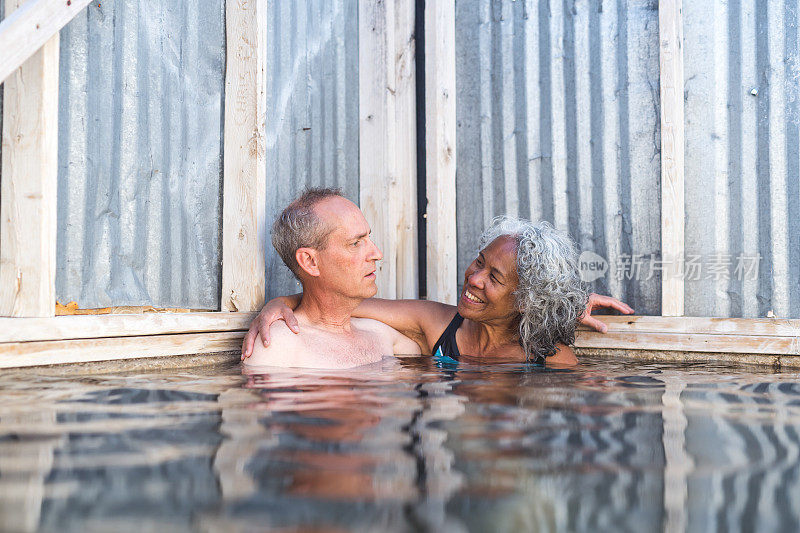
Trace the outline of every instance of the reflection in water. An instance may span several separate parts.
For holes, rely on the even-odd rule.
[[[185,531],[317,530],[460,531],[576,530],[798,530],[800,519],[795,502],[800,501],[800,390],[796,373],[746,372],[729,368],[587,361],[570,371],[533,370],[514,365],[467,366],[445,371],[431,367],[424,357],[385,362],[358,372],[292,372],[244,375],[238,365],[180,373],[125,374],[84,377],[42,377],[29,370],[0,376],[0,531],[164,530]]]

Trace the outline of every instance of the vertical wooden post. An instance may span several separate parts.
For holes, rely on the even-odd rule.
[[[682,0],[660,0],[659,5],[661,127],[661,191],[662,201],[661,224],[662,258],[665,262],[662,274],[662,316],[684,316],[684,279],[678,263],[684,257],[684,219],[685,215],[684,192],[684,81],[683,56]]]
[[[0,188],[0,316],[27,317],[42,317],[55,316],[55,274],[57,189],[59,37],[57,33],[5,80],[4,87],[2,147],[2,184]],[[24,0],[5,0],[6,17],[22,4]]]
[[[257,311],[263,304],[265,294],[266,188],[265,140],[266,38],[266,0],[228,0],[226,8],[226,29],[227,45],[225,89],[223,217],[223,251],[221,309],[225,311]]]
[[[416,298],[418,294],[416,173],[416,122],[414,12],[414,0],[360,0],[359,5],[359,134],[360,206],[372,229],[372,236],[385,256],[378,266],[378,295],[387,298]]]
[[[425,74],[426,179],[426,193],[428,202],[426,214],[427,254],[427,298],[433,300],[453,304],[457,303],[456,184],[456,134],[455,7],[454,2],[426,1],[425,6]]]

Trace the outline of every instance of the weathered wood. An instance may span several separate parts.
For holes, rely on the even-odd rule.
[[[389,298],[416,298],[418,294],[416,182],[416,132],[414,2],[410,0],[387,2],[376,0],[359,1],[359,137],[360,207],[372,229],[372,237],[385,256],[378,266],[377,280],[378,296]]]
[[[575,346],[581,348],[615,348],[637,350],[651,350],[709,352],[749,354],[771,354],[800,355],[800,337],[783,337],[775,336],[710,334],[637,332],[609,332],[604,334],[591,331],[581,331],[577,336]]]
[[[110,360],[190,354],[196,354],[240,350],[244,332],[216,332],[207,333],[87,339],[15,343],[0,344],[0,368],[6,368]]]
[[[662,274],[662,316],[682,316],[684,312],[684,278],[678,267],[679,263],[684,257],[684,229],[685,215],[684,192],[684,81],[683,56],[682,0],[660,0],[659,5],[661,143],[661,230],[662,258],[665,262]]]
[[[7,78],[4,85],[2,149],[2,183],[0,187],[0,316],[29,317],[53,316],[55,311],[55,274],[57,190],[59,38],[57,32],[45,44]],[[19,0],[6,0],[6,13],[14,17]],[[4,59],[7,51],[13,54],[15,46],[6,47],[8,43],[0,45]],[[33,8],[37,16],[43,16],[39,1]],[[14,19],[22,23],[31,18],[24,16]]]
[[[80,315],[45,318],[0,318],[0,343],[98,338],[107,337],[135,336],[209,332],[246,331],[256,313],[235,313],[203,312],[201,313],[154,313],[131,315]]]
[[[425,2],[425,93],[426,155],[426,184],[427,190],[426,231],[427,299],[453,304],[457,303],[457,289],[456,174],[456,145],[455,6],[453,2]]]
[[[223,252],[221,306],[222,311],[256,311],[264,304],[266,268],[265,264],[266,226],[265,105],[266,101],[266,0],[230,0],[226,7],[227,60],[225,82],[223,220]]]
[[[794,355],[782,356],[774,354],[737,354],[713,352],[680,351],[674,350],[640,350],[605,348],[575,348],[575,352],[579,359],[585,357],[602,358],[622,362],[626,360],[633,360],[663,363],[722,363],[732,365],[740,365],[749,366],[754,365],[767,366],[775,368],[784,367],[800,367],[800,357]]]
[[[723,334],[747,336],[751,335],[789,337],[800,337],[800,319],[758,319],[736,318],[680,317],[636,316],[624,316],[596,315],[597,318],[607,324],[609,332],[635,333],[641,332],[690,334]],[[580,331],[594,331],[582,325]]]
[[[63,27],[85,7],[91,0],[73,0],[69,1],[59,0],[5,0],[6,4],[5,17],[0,24],[0,80],[0,84],[29,59]]]

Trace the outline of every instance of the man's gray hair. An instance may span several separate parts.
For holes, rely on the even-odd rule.
[[[314,206],[320,201],[331,197],[342,196],[341,190],[336,188],[308,188],[296,199],[288,205],[276,219],[272,228],[272,243],[282,260],[299,280],[300,267],[296,259],[296,250],[305,247],[317,249],[324,249],[327,243],[327,238],[335,228],[327,226],[314,212]]]
[[[538,223],[507,216],[495,218],[480,237],[480,250],[499,237],[506,234],[515,237],[517,245],[517,266],[519,285],[514,294],[516,306],[521,315],[519,327],[520,341],[527,359],[542,364],[545,358],[556,353],[558,343],[569,345],[574,343],[578,319],[584,311],[588,300],[588,294],[579,274],[576,251],[571,239],[561,234],[550,223],[543,221]]]

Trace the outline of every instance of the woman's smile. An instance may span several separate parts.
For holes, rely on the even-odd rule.
[[[486,302],[479,298],[467,289],[465,287],[463,294],[462,299],[469,303],[478,304],[483,304]]]

